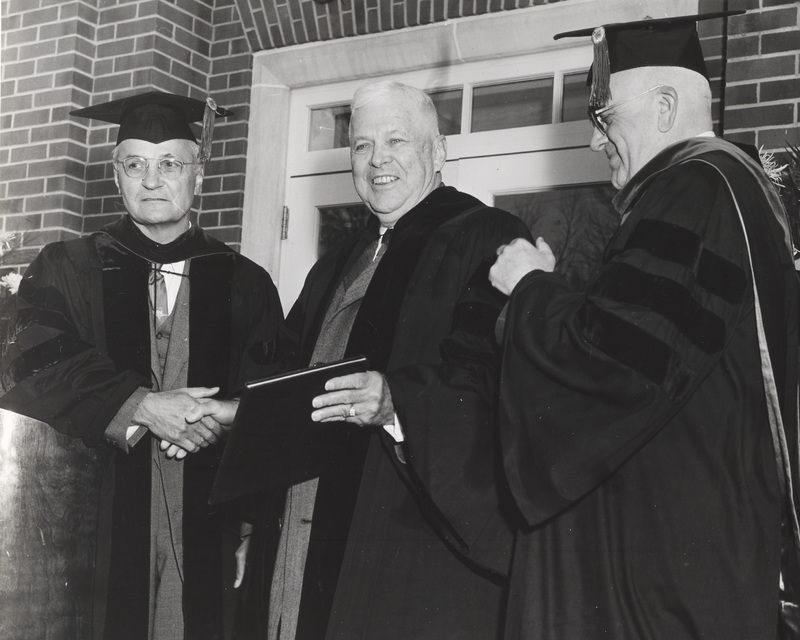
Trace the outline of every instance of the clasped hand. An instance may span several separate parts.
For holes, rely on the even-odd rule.
[[[181,459],[190,453],[220,442],[230,429],[238,404],[234,401],[220,401],[212,398],[220,388],[193,387],[161,392],[149,392],[135,412],[133,419],[135,423],[145,427],[161,440],[160,447],[167,457]]]

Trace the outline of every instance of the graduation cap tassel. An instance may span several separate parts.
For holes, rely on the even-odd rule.
[[[211,158],[211,149],[213,134],[214,121],[217,109],[217,104],[210,96],[206,100],[206,105],[203,116],[200,155],[201,162],[205,163]]]
[[[610,84],[610,65],[608,44],[604,27],[597,27],[592,34],[592,40],[594,48],[593,56],[594,62],[592,72],[592,85],[590,103],[593,107],[598,108],[606,106],[611,99]]]

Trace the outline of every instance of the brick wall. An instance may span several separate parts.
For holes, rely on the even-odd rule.
[[[11,0],[2,4],[3,22],[2,114],[0,118],[0,164],[2,168],[0,187],[4,232],[26,231],[28,235],[26,244],[35,246],[59,239],[77,236],[82,231],[83,177],[86,155],[83,132],[67,115],[69,110],[91,91],[92,56],[91,29],[87,21],[88,7],[80,2],[44,3],[22,0]],[[33,248],[19,253],[12,262],[25,264],[37,251]]]
[[[254,51],[259,51],[306,43],[375,33],[440,22],[450,19],[554,3],[560,0],[335,0],[331,2],[315,2],[311,0],[236,0],[248,38]]]
[[[795,0],[700,0],[700,12],[707,12],[728,9],[745,9],[748,13],[727,18],[727,25],[718,20],[701,25],[700,30],[706,55],[711,61],[710,67],[718,77],[723,68],[722,54],[726,54],[724,69],[726,83],[723,95],[719,81],[714,84],[716,104],[715,112],[725,138],[754,145],[767,151],[780,153],[789,141],[795,145],[800,144],[800,8]],[[728,38],[723,38],[723,27]]]

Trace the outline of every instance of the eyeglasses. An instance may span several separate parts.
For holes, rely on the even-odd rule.
[[[589,118],[595,128],[602,133],[606,133],[608,127],[608,123],[603,116],[611,110],[631,101],[643,96],[664,86],[665,85],[657,85],[645,91],[632,97],[615,104],[604,107],[599,109],[595,109],[590,106],[588,109]]]
[[[121,161],[113,161],[117,164],[121,164],[126,175],[131,178],[135,179],[142,178],[146,175],[150,167],[149,160],[154,160],[160,174],[168,178],[176,178],[181,175],[182,171],[184,165],[204,164],[201,162],[185,162],[174,157],[154,158],[147,158],[135,156],[130,156]]]

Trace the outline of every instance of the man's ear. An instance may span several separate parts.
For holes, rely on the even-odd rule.
[[[115,165],[113,171],[114,182],[117,188],[119,193],[121,194],[121,188],[119,182],[119,172]]]
[[[435,138],[433,145],[433,149],[434,167],[436,173],[441,172],[445,164],[447,157],[447,146],[446,137],[440,134]]]
[[[657,105],[658,105],[658,128],[661,133],[665,133],[672,129],[676,121],[679,102],[679,97],[677,92],[672,86],[664,85],[659,89]]]

